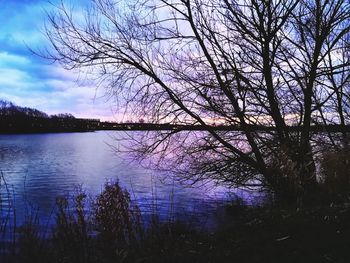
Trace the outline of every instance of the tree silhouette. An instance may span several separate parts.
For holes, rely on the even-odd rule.
[[[312,190],[316,182],[315,162],[312,125],[340,124],[344,127],[349,123],[349,29],[350,3],[345,0],[265,0],[138,0],[128,4],[120,1],[104,0],[94,0],[82,19],[63,4],[59,5],[54,13],[50,14],[47,36],[54,49],[46,57],[59,61],[65,68],[85,70],[99,77],[99,84],[104,87],[126,107],[126,113],[143,116],[155,123],[165,122],[190,125],[203,125],[204,132],[163,131],[144,133],[142,138],[134,138],[137,146],[133,151],[140,157],[154,153],[157,157],[156,164],[178,172],[182,179],[196,181],[208,178],[236,185],[253,185],[259,182],[271,186],[281,194],[299,196]],[[238,126],[241,131],[218,131],[213,123]],[[326,132],[322,137],[337,148],[339,139]],[[274,131],[262,132],[253,128],[258,125],[274,127]],[[290,126],[298,126],[297,130],[291,130]],[[344,128],[343,136],[345,141],[346,133]]]
[[[0,133],[27,133],[60,132],[69,132],[88,131],[100,129],[100,121],[95,119],[83,119],[75,118],[72,114],[66,113],[48,116],[46,113],[33,108],[24,107],[18,106],[11,102],[3,100],[0,100]],[[105,124],[106,128],[110,128],[111,127]]]

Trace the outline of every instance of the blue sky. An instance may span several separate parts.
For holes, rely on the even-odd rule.
[[[44,26],[46,19],[46,11],[52,10],[53,6],[46,0],[0,0],[0,99],[10,100],[18,105],[23,106],[33,107],[51,114],[68,112],[78,117],[90,117],[113,120],[114,119],[112,103],[104,97],[102,88],[96,89],[92,83],[84,83],[76,81],[79,76],[76,72],[64,71],[61,66],[50,62],[33,54],[27,47],[38,50],[48,47],[48,44],[43,33]],[[88,2],[83,0],[69,0],[77,9],[83,3]],[[60,0],[52,0],[53,4]]]

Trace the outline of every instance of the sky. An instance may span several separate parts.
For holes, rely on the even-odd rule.
[[[44,33],[44,26],[47,21],[47,12],[53,11],[54,7],[48,0],[0,0],[0,99],[8,100],[20,106],[36,108],[49,114],[66,113],[70,113],[77,117],[90,118],[98,118],[102,120],[116,120],[121,119],[115,113],[115,108],[112,102],[106,98],[103,88],[96,88],[94,84],[85,81],[81,81],[82,77],[76,72],[68,71],[64,70],[59,64],[52,64],[52,62],[32,53],[30,49],[38,51],[50,47],[46,39]],[[70,0],[69,2],[79,10],[87,0]],[[52,3],[56,3],[61,0],[51,0]]]

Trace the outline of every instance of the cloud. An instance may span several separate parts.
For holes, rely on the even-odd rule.
[[[25,57],[16,55],[14,54],[10,54],[7,52],[0,52],[0,66],[4,66],[21,65],[28,65],[30,62],[30,60]]]
[[[104,119],[109,119],[112,114],[112,106],[103,97],[103,89],[98,89],[91,83],[85,81],[85,76],[81,75],[76,72],[64,70],[58,64],[54,64],[34,54],[29,50],[28,46],[36,51],[47,47],[48,43],[43,33],[44,25],[46,18],[46,11],[49,11],[54,7],[45,0],[24,0],[0,1],[0,98],[7,99],[19,105],[37,108],[51,114],[66,112],[71,113],[79,117],[96,117]],[[87,2],[86,1],[75,1],[74,5],[78,6]]]
[[[26,72],[13,68],[0,68],[0,87],[5,88],[5,87],[13,89],[22,88],[27,88],[25,84],[27,84],[27,81],[31,78],[29,74]]]

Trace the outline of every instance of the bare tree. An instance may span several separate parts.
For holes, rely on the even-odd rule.
[[[157,165],[164,164],[187,180],[212,179],[238,186],[259,183],[271,186],[282,194],[295,196],[311,191],[316,182],[315,164],[312,148],[312,125],[337,123],[346,126],[349,120],[349,55],[350,5],[348,0],[143,0],[138,0],[128,4],[122,1],[104,0],[94,0],[84,16],[76,16],[63,4],[57,6],[56,12],[50,14],[47,35],[54,49],[47,57],[59,61],[65,68],[86,70],[99,78],[99,84],[103,86],[127,108],[127,113],[145,117],[154,123],[167,122],[175,124],[201,125],[203,131],[199,132],[174,130],[145,133],[137,142],[135,152],[142,157],[152,154],[157,156]],[[215,124],[236,126],[239,131],[217,130]],[[261,132],[257,127],[273,127]]]

